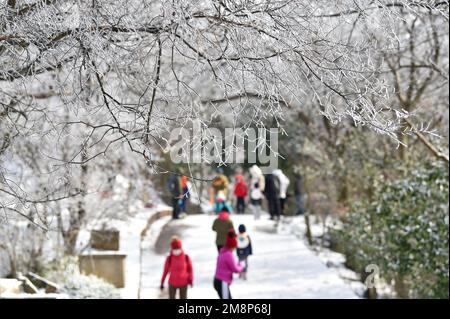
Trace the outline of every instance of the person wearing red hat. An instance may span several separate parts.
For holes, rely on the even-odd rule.
[[[232,284],[233,277],[233,273],[240,273],[245,269],[242,265],[237,263],[233,253],[237,246],[238,246],[236,233],[232,230],[230,230],[227,235],[225,246],[221,249],[217,261],[216,270],[214,280],[214,287],[218,294],[221,299],[232,299],[229,286]]]
[[[193,268],[191,260],[189,256],[185,254],[182,248],[182,242],[176,237],[172,237],[170,244],[171,249],[170,253],[165,262],[163,274],[161,280],[161,290],[164,290],[164,283],[167,276],[169,274],[169,299],[175,299],[177,291],[179,290],[180,299],[187,299],[187,293],[188,285],[193,286]]]

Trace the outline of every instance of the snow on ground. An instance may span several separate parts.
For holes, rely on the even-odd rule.
[[[129,208],[129,215],[119,215],[115,218],[108,217],[95,219],[84,229],[80,232],[77,242],[77,250],[83,253],[94,252],[98,254],[103,252],[89,248],[90,234],[91,229],[101,228],[103,224],[107,225],[109,229],[116,229],[120,231],[120,236],[119,251],[115,252],[110,251],[104,252],[109,254],[113,253],[122,254],[126,254],[125,265],[125,287],[120,289],[120,297],[124,299],[134,299],[138,298],[140,274],[141,234],[146,227],[151,216],[160,211],[172,210],[162,201],[154,187],[151,184],[146,190],[151,200],[147,203],[140,201],[135,201]],[[116,177],[115,191],[112,200],[117,201],[124,200],[126,196],[125,193],[128,188],[129,180],[120,175]],[[168,219],[162,218],[154,223],[148,232],[147,239],[157,236],[160,231],[160,226],[167,223]],[[150,205],[143,209],[146,203]]]
[[[349,269],[345,265],[346,259],[344,255],[317,244],[313,249],[316,256],[328,267],[333,268],[346,283],[351,286],[356,293],[361,296],[365,293],[366,287],[360,282],[360,275]],[[315,238],[319,238],[324,236],[327,227],[332,227],[335,229],[341,226],[336,220],[332,220],[329,218],[325,226],[316,220],[311,222],[310,227],[312,236]],[[305,238],[306,228],[305,220],[303,216],[291,219],[289,227],[291,232],[295,234],[299,238]]]
[[[247,281],[235,278],[231,290],[234,299],[247,298],[262,299],[260,298],[359,298],[354,289],[361,290],[363,284],[350,284],[342,279],[337,269],[327,267],[325,262],[291,231],[290,223],[282,222],[277,226],[265,216],[262,220],[254,221],[252,215],[231,215],[236,229],[241,222],[246,225],[253,242],[254,254],[249,260],[249,272]],[[211,228],[215,216],[202,214],[189,216],[185,219],[169,222],[162,229],[162,236],[165,232],[176,233],[182,238],[185,251],[192,257],[194,268],[194,287],[189,290],[189,298],[208,299],[218,297],[212,285],[217,254],[215,243],[215,234]],[[154,240],[145,243],[145,250],[143,254],[142,285],[142,291],[141,298],[167,298],[166,291],[160,293],[159,284],[165,258],[168,248],[169,235],[166,242],[164,243],[166,250],[163,254],[160,247],[154,247]]]
[[[134,299],[138,298],[140,271],[140,262],[141,232],[146,228],[148,221],[151,216],[159,211],[166,210],[171,208],[164,204],[158,203],[149,208],[142,209],[142,203],[138,203],[132,210],[137,212],[134,215],[124,220],[108,220],[108,227],[120,230],[120,236],[119,251],[115,252],[109,251],[105,253],[121,253],[126,254],[125,265],[125,287],[120,290],[120,296],[124,299]],[[81,232],[78,241],[78,246],[82,247],[86,246],[90,239],[90,231],[87,229]],[[83,253],[95,252],[96,253],[102,253],[94,249],[88,248],[83,250]],[[150,227],[150,233],[159,232],[158,227]],[[163,221],[167,222],[167,219],[162,219],[156,223]]]
[[[121,298],[128,299],[135,299],[138,297],[140,270],[140,251],[141,239],[140,237],[141,233],[145,228],[150,217],[158,211],[166,209],[168,207],[159,205],[150,209],[145,209],[137,214],[132,218],[118,227],[120,230],[120,251],[127,253],[125,268],[125,287],[121,291]],[[152,227],[150,231],[157,231],[159,227]],[[161,222],[161,220],[156,222]]]

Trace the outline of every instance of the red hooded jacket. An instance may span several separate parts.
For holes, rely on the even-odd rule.
[[[170,255],[166,259],[163,274],[161,280],[161,285],[164,285],[165,279],[168,274],[170,274],[168,282],[170,286],[178,288],[193,284],[193,270],[192,263],[190,257],[183,252],[178,256],[173,255],[171,250]]]
[[[235,196],[241,198],[246,197],[248,192],[248,188],[246,183],[242,175],[238,175],[237,177],[236,175],[236,183],[234,191]]]

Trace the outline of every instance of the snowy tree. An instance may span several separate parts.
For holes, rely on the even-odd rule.
[[[200,121],[204,130],[214,126],[218,118],[238,127],[258,126],[265,128],[274,125],[285,131],[284,121],[294,114],[312,123],[311,138],[322,143],[330,158],[338,148],[343,154],[341,137],[358,126],[375,133],[384,134],[400,144],[408,144],[407,136],[415,135],[437,156],[448,161],[448,156],[434,144],[434,135],[448,135],[448,117],[442,120],[444,128],[437,132],[427,124],[441,116],[448,100],[448,1],[374,0],[315,1],[303,0],[200,1],[178,0],[143,1],[79,0],[1,0],[0,8],[0,205],[5,215],[19,214],[35,226],[49,230],[55,215],[69,251],[73,248],[79,229],[85,226],[93,209],[86,197],[90,191],[104,189],[108,178],[104,173],[106,167],[116,170],[120,159],[127,158],[124,169],[132,176],[147,170],[159,172],[167,170],[155,159],[166,146],[169,132],[175,127],[188,127],[194,120]],[[70,225],[64,228],[61,213],[68,208]],[[342,154],[334,167],[337,172],[346,158]],[[441,110],[432,109],[436,103]]]

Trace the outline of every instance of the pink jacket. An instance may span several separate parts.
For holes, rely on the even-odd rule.
[[[182,287],[193,284],[193,269],[191,260],[188,255],[183,252],[180,256],[176,256],[171,253],[166,259],[163,274],[161,280],[161,285],[163,285],[165,281],[167,275],[169,274],[169,285],[175,287]]]
[[[217,259],[217,264],[215,276],[216,278],[229,284],[231,284],[233,279],[233,273],[240,273],[245,269],[239,265],[236,261],[234,255],[232,251],[224,247],[220,251],[220,253]]]

